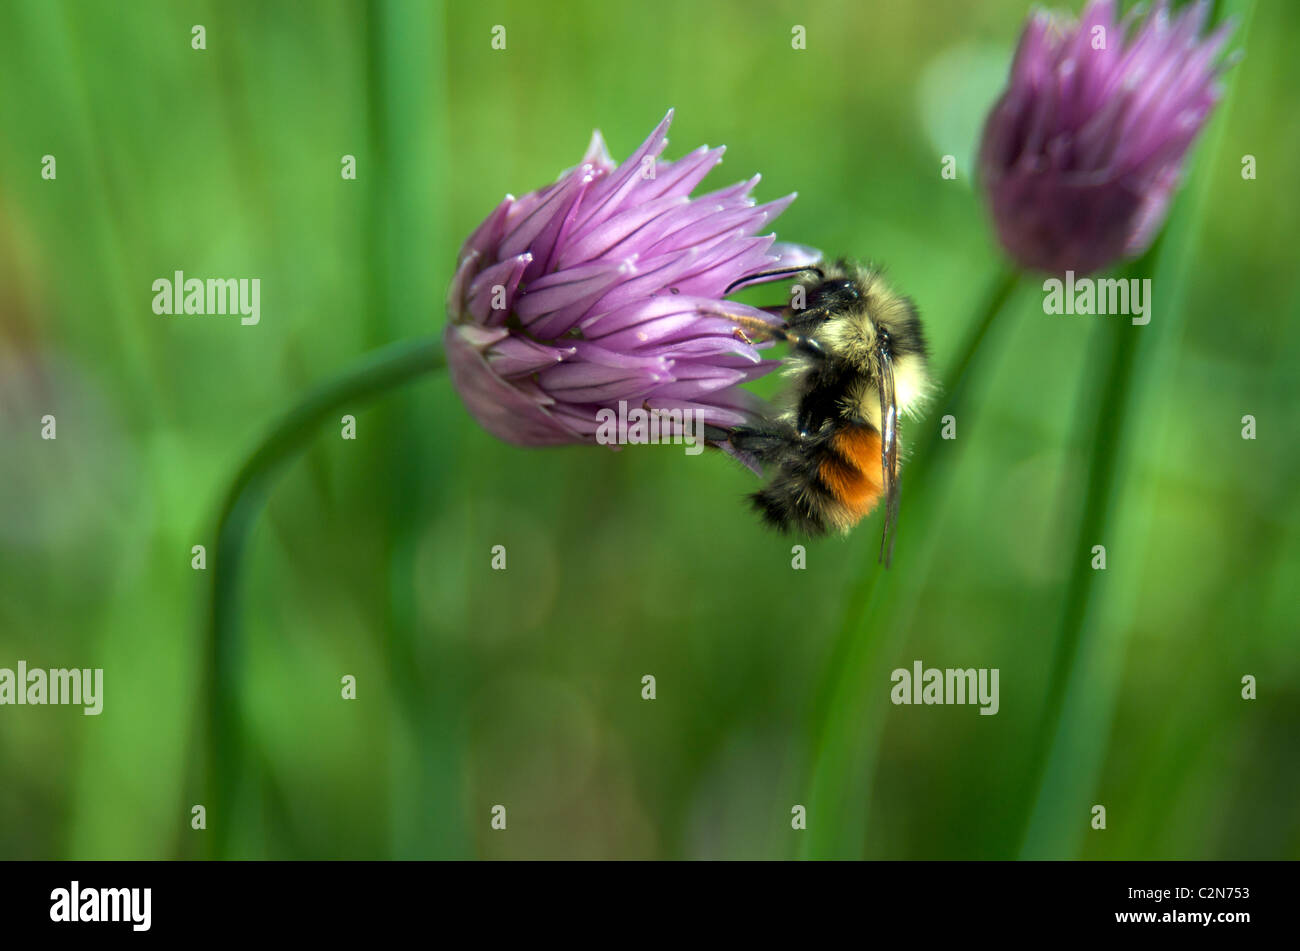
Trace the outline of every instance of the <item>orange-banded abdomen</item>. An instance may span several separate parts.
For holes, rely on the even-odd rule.
[[[872,511],[884,490],[881,463],[881,435],[875,428],[870,426],[855,425],[841,428],[829,441],[830,451],[821,462],[818,471],[821,481],[844,509],[849,523],[855,523]]]

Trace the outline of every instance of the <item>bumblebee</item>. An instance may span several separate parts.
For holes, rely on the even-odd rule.
[[[753,425],[726,430],[726,440],[735,452],[760,464],[769,482],[749,498],[766,523],[781,531],[819,537],[832,530],[846,532],[885,499],[885,513],[880,559],[889,564],[899,503],[899,418],[918,414],[931,390],[928,349],[917,310],[911,300],[890,288],[875,268],[841,260],[826,267],[764,272],[740,279],[727,288],[724,296],[748,281],[788,274],[798,275],[790,306],[770,309],[783,319],[778,326],[751,317],[731,316],[744,340],[775,339],[791,347],[786,372],[789,382],[771,416]]]

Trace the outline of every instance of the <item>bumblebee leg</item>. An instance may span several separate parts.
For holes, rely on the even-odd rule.
[[[829,355],[821,343],[813,337],[789,329],[788,325],[774,325],[751,316],[722,311],[703,309],[699,313],[725,317],[736,325],[735,333],[738,338],[748,343],[766,339],[779,340],[788,343],[791,347],[804,353],[822,359],[826,359]],[[771,308],[763,308],[769,312],[776,312]]]
[[[732,431],[728,429],[707,423],[704,426],[704,440],[707,445],[718,447],[730,442]]]
[[[746,333],[744,329],[738,327],[736,332],[739,337],[746,342],[752,342],[756,339],[768,338],[785,342],[794,349],[822,360],[828,357],[828,353],[821,343],[813,337],[790,331],[782,327],[775,327],[763,325],[763,329],[755,334],[755,328],[749,327],[750,333]]]
[[[752,455],[761,462],[767,462],[783,455],[797,439],[788,428],[775,426],[763,427],[747,427],[741,426],[730,431],[730,441],[732,446],[738,450]]]

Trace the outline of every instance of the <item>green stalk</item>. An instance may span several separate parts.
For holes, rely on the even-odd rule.
[[[370,174],[361,177],[368,192],[365,211],[368,296],[375,305],[368,327],[376,342],[401,338],[428,320],[428,302],[443,297],[457,256],[452,237],[429,210],[446,204],[445,185],[451,174],[451,148],[446,119],[447,84],[443,8],[438,0],[414,4],[393,0],[375,0],[365,8]],[[384,543],[387,596],[374,606],[391,689],[391,727],[385,736],[388,793],[386,855],[398,859],[456,858],[468,852],[465,833],[437,822],[437,817],[460,802],[460,751],[456,712],[464,702],[460,683],[445,683],[449,668],[441,664],[429,669],[421,662],[427,643],[417,604],[416,560],[419,533],[434,515],[438,491],[430,491],[429,474],[441,470],[439,443],[427,436],[441,425],[428,402],[401,401],[367,430],[370,456],[386,480],[378,524]]]
[[[1106,352],[1100,386],[1090,373],[1084,381],[1080,405],[1095,407],[1086,442],[1089,446],[1085,495],[1078,521],[1078,527],[1069,555],[1072,565],[1056,640],[1057,644],[1049,676],[1045,708],[1039,720],[1029,771],[1032,793],[1042,786],[1048,761],[1061,726],[1067,692],[1077,677],[1086,619],[1104,573],[1092,568],[1091,548],[1103,544],[1112,558],[1116,553],[1110,537],[1112,514],[1118,496],[1117,479],[1129,445],[1127,428],[1134,408],[1134,373],[1144,334],[1155,334],[1151,329],[1123,325],[1102,327]],[[1152,251],[1136,266],[1125,270],[1121,279],[1150,277]],[[1026,811],[1026,822],[1032,824],[1036,809]]]
[[[1104,761],[1125,654],[1126,640],[1138,596],[1134,580],[1143,560],[1146,508],[1149,508],[1150,497],[1138,486],[1126,493],[1120,488],[1133,445],[1153,443],[1160,413],[1147,407],[1152,394],[1170,377],[1170,354],[1180,335],[1192,243],[1202,221],[1201,212],[1213,179],[1207,173],[1188,177],[1197,184],[1176,208],[1162,236],[1142,258],[1126,269],[1125,278],[1150,278],[1162,305],[1146,327],[1121,326],[1113,329],[1091,434],[1088,481],[1042,717],[1029,762],[1028,789],[1031,798],[1019,856],[1026,859],[1065,859],[1075,857],[1089,826],[1089,804],[1105,804],[1104,791],[1095,788]],[[1209,140],[1194,164],[1199,171],[1223,153],[1222,139],[1237,72],[1228,77],[1229,91],[1205,137]],[[1214,21],[1231,14],[1240,24],[1233,42],[1244,47],[1254,3],[1246,0],[1217,5]],[[1106,545],[1107,571],[1093,571],[1089,554],[1093,544]],[[1126,495],[1144,499],[1149,505],[1124,504]],[[1129,582],[1127,585],[1109,577],[1113,571]],[[1122,566],[1108,563],[1118,555]]]
[[[374,398],[445,366],[440,336],[400,342],[373,353],[351,369],[311,391],[272,428],[238,472],[226,494],[217,523],[212,560],[212,589],[205,647],[206,672],[204,698],[207,722],[209,753],[204,780],[212,857],[223,857],[228,853],[234,817],[233,809],[243,781],[243,730],[239,706],[240,652],[238,621],[241,569],[248,535],[263,505],[273,479],[284,463],[298,454],[325,422],[344,410],[354,410]]]
[[[914,545],[908,554],[909,538],[927,538],[934,523],[934,510],[953,467],[948,465],[939,473],[928,462],[940,440],[940,430],[934,423],[934,413],[909,462],[903,493],[904,523],[911,526],[900,537],[894,568],[888,574],[875,561],[875,547],[869,547],[871,562],[864,567],[848,600],[813,717],[812,766],[809,797],[810,826],[800,854],[806,858],[857,858],[861,856],[880,715],[871,712],[884,692],[872,692],[865,683],[876,657],[886,648],[891,624],[880,619],[890,617],[901,586],[915,587],[923,576],[930,546]],[[1020,272],[1005,268],[994,280],[944,380],[942,413],[957,413],[969,390],[992,330],[1020,283]]]

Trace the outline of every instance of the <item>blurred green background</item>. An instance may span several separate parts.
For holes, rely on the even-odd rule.
[[[0,15],[0,665],[104,667],[105,711],[97,718],[70,707],[0,707],[0,858],[158,858],[221,855],[274,858],[492,857],[615,858],[1263,858],[1300,857],[1300,673],[1293,597],[1300,561],[1296,498],[1297,180],[1300,4],[1268,0],[1255,7],[1228,97],[1202,138],[1156,262],[1154,322],[1044,316],[1035,282],[1022,284],[980,348],[959,407],[941,395],[933,414],[955,413],[959,433],[906,475],[896,565],[877,581],[878,512],[850,537],[808,544],[807,570],[791,570],[791,541],[764,532],[741,500],[755,481],[727,459],[669,448],[523,450],[495,441],[473,423],[440,373],[358,408],[355,442],[329,423],[272,486],[243,561],[238,715],[244,725],[238,797],[195,832],[190,807],[206,800],[205,629],[211,573],[191,569],[191,546],[209,548],[221,495],[269,425],[307,391],[379,345],[438,332],[458,245],[507,191],[521,195],[577,162],[595,126],[623,158],[673,105],[670,159],[704,143],[730,147],[707,187],[763,173],[759,200],[801,192],[777,226],[781,237],[883,262],[923,310],[939,369],[951,366],[1000,266],[969,162],[983,113],[1002,84],[1026,2],[748,3],[113,3],[12,0]],[[1131,333],[1146,334],[1125,405],[1123,451],[1095,541],[1081,527],[1099,443],[1090,421],[1107,396],[1106,354]],[[260,277],[262,322],[155,316],[151,283],[179,268],[194,277]],[[929,667],[998,667],[1001,710],[889,704],[890,672],[920,659]],[[1053,677],[1067,678],[1059,730],[1045,728]],[[1084,577],[1093,543],[1108,548],[1107,571]],[[489,828],[492,805],[508,807],[507,831]],[[1062,648],[1074,603],[1079,649]],[[940,178],[943,154],[957,156],[958,180]],[[57,441],[39,438],[44,414],[57,416]],[[507,546],[508,570],[488,569],[496,544]],[[793,805],[808,807],[808,830],[791,830]],[[1090,829],[1092,805],[1106,805],[1107,829]],[[1242,155],[1257,157],[1258,180],[1242,180]],[[340,178],[343,155],[357,157],[357,181]],[[1257,417],[1258,439],[1241,439],[1242,415]],[[191,49],[191,25],[205,25],[207,50]],[[643,675],[657,677],[657,700],[640,699]],[[357,701],[340,699],[345,674],[357,677]],[[793,25],[807,27],[807,50],[791,49]],[[57,180],[40,177],[44,154],[57,157]],[[1246,674],[1258,678],[1258,700],[1241,699]],[[495,24],[506,26],[506,50],[490,47]]]

